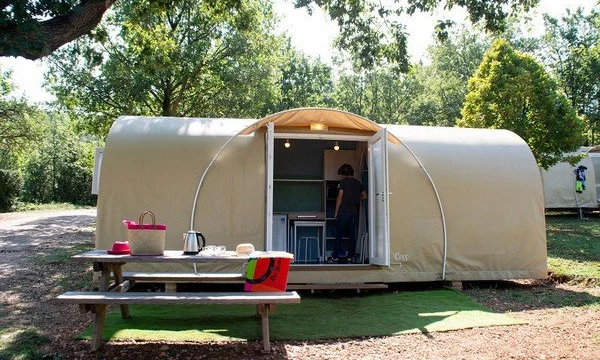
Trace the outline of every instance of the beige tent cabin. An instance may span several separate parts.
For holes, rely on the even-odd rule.
[[[291,109],[259,120],[149,117],[120,117],[112,126],[104,149],[99,188],[96,249],[109,249],[113,241],[126,238],[123,219],[135,220],[147,208],[156,214],[158,222],[167,224],[166,250],[182,250],[182,234],[191,229],[203,232],[208,244],[225,245],[231,251],[237,244],[250,242],[259,250],[287,250],[296,256],[288,278],[291,284],[379,283],[446,280],[481,280],[546,277],[546,246],[543,193],[539,171],[530,150],[524,141],[510,131],[387,125],[380,125],[356,115],[334,109]],[[359,262],[351,264],[326,264],[325,259],[332,251],[334,231],[331,206],[339,178],[335,173],[341,163],[351,163],[356,170],[355,176],[364,182],[370,196],[362,207],[358,251],[361,255]],[[192,268],[145,264],[144,270],[192,271]]]
[[[578,163],[574,164],[564,161],[556,164],[546,170],[541,170],[542,179],[544,191],[544,197],[545,207],[552,210],[565,209],[591,209],[598,208],[600,204],[599,196],[600,192],[600,147],[581,147],[577,152],[563,154],[566,156],[574,156],[583,155]],[[576,181],[575,170],[580,166],[586,167],[586,174],[585,189],[580,192],[576,192]]]

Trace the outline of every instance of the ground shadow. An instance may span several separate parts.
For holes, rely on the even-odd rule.
[[[34,246],[44,245],[50,239],[57,241],[65,237],[67,233],[79,234],[82,236],[94,237],[96,216],[79,214],[44,218],[21,223],[13,228],[0,230],[0,251],[19,251]]]
[[[31,329],[24,329],[20,331],[16,331],[12,334],[1,340],[0,353],[0,359],[40,359],[44,356],[39,351],[40,346],[48,342],[48,338],[41,335],[35,330]]]
[[[112,359],[127,358],[127,354],[133,352],[136,354],[134,358],[142,358],[139,354],[144,354],[143,358],[148,359],[159,359],[163,358],[172,359],[220,359],[224,360],[229,359],[291,359],[287,351],[285,345],[291,342],[271,342],[271,353],[263,353],[263,345],[261,341],[255,341],[245,342],[241,341],[231,342],[205,343],[174,343],[162,344],[151,342],[135,342],[134,346],[129,342],[123,342],[113,341],[106,343],[96,352],[89,351],[89,344],[86,340],[77,346],[82,349],[78,352],[83,359],[83,354],[87,352],[87,359]]]
[[[594,295],[588,292],[583,288],[573,287],[564,287],[548,279],[543,280],[515,281],[503,280],[505,281],[467,281],[463,282],[463,291],[467,296],[492,309],[500,312],[558,308],[567,307],[582,307],[600,304],[600,297]]]

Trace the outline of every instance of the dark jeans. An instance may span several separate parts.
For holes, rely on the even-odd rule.
[[[358,214],[338,214],[336,226],[336,238],[332,255],[333,258],[338,258],[343,249],[342,248],[342,239],[345,234],[349,237],[349,248],[347,252],[347,257],[353,257],[355,252],[357,233],[358,218]]]

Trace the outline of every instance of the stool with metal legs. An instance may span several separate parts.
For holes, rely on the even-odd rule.
[[[368,233],[363,233],[359,241],[358,247],[360,250],[359,262],[364,264],[367,255],[368,243]]]
[[[321,257],[321,253],[319,241],[319,237],[300,237],[298,240],[298,247],[297,251],[298,259],[297,261],[306,263],[311,262],[318,262]],[[317,258],[312,258],[312,255],[315,248],[317,253]],[[304,241],[304,254],[300,253],[300,249],[302,249],[302,244]]]

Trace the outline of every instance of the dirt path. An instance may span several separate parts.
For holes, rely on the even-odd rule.
[[[66,252],[93,246],[93,235],[95,223],[95,209],[54,212],[36,212],[13,214],[0,214],[0,329],[32,329],[51,340],[41,347],[50,359],[313,359],[496,359],[600,359],[600,312],[587,305],[599,301],[600,289],[557,285],[545,282],[519,284],[528,290],[559,297],[567,297],[584,294],[584,306],[560,307],[537,306],[533,303],[527,305],[513,299],[514,293],[498,287],[464,290],[468,295],[497,311],[510,312],[512,316],[528,321],[527,325],[494,327],[437,333],[372,338],[298,342],[273,342],[274,352],[268,356],[260,353],[262,342],[247,343],[233,342],[192,344],[162,343],[107,343],[99,353],[90,353],[88,341],[73,340],[75,336],[91,322],[91,314],[80,314],[76,307],[57,303],[54,298],[61,290],[75,290],[89,285],[91,269],[85,265],[71,261],[65,256]]]
[[[96,209],[82,209],[80,210],[69,210],[52,212],[48,212],[0,213],[0,251],[21,251],[31,247],[42,245],[48,240],[56,237],[60,238],[87,230],[88,232],[83,236],[88,239],[90,230],[93,236],[96,213]]]

